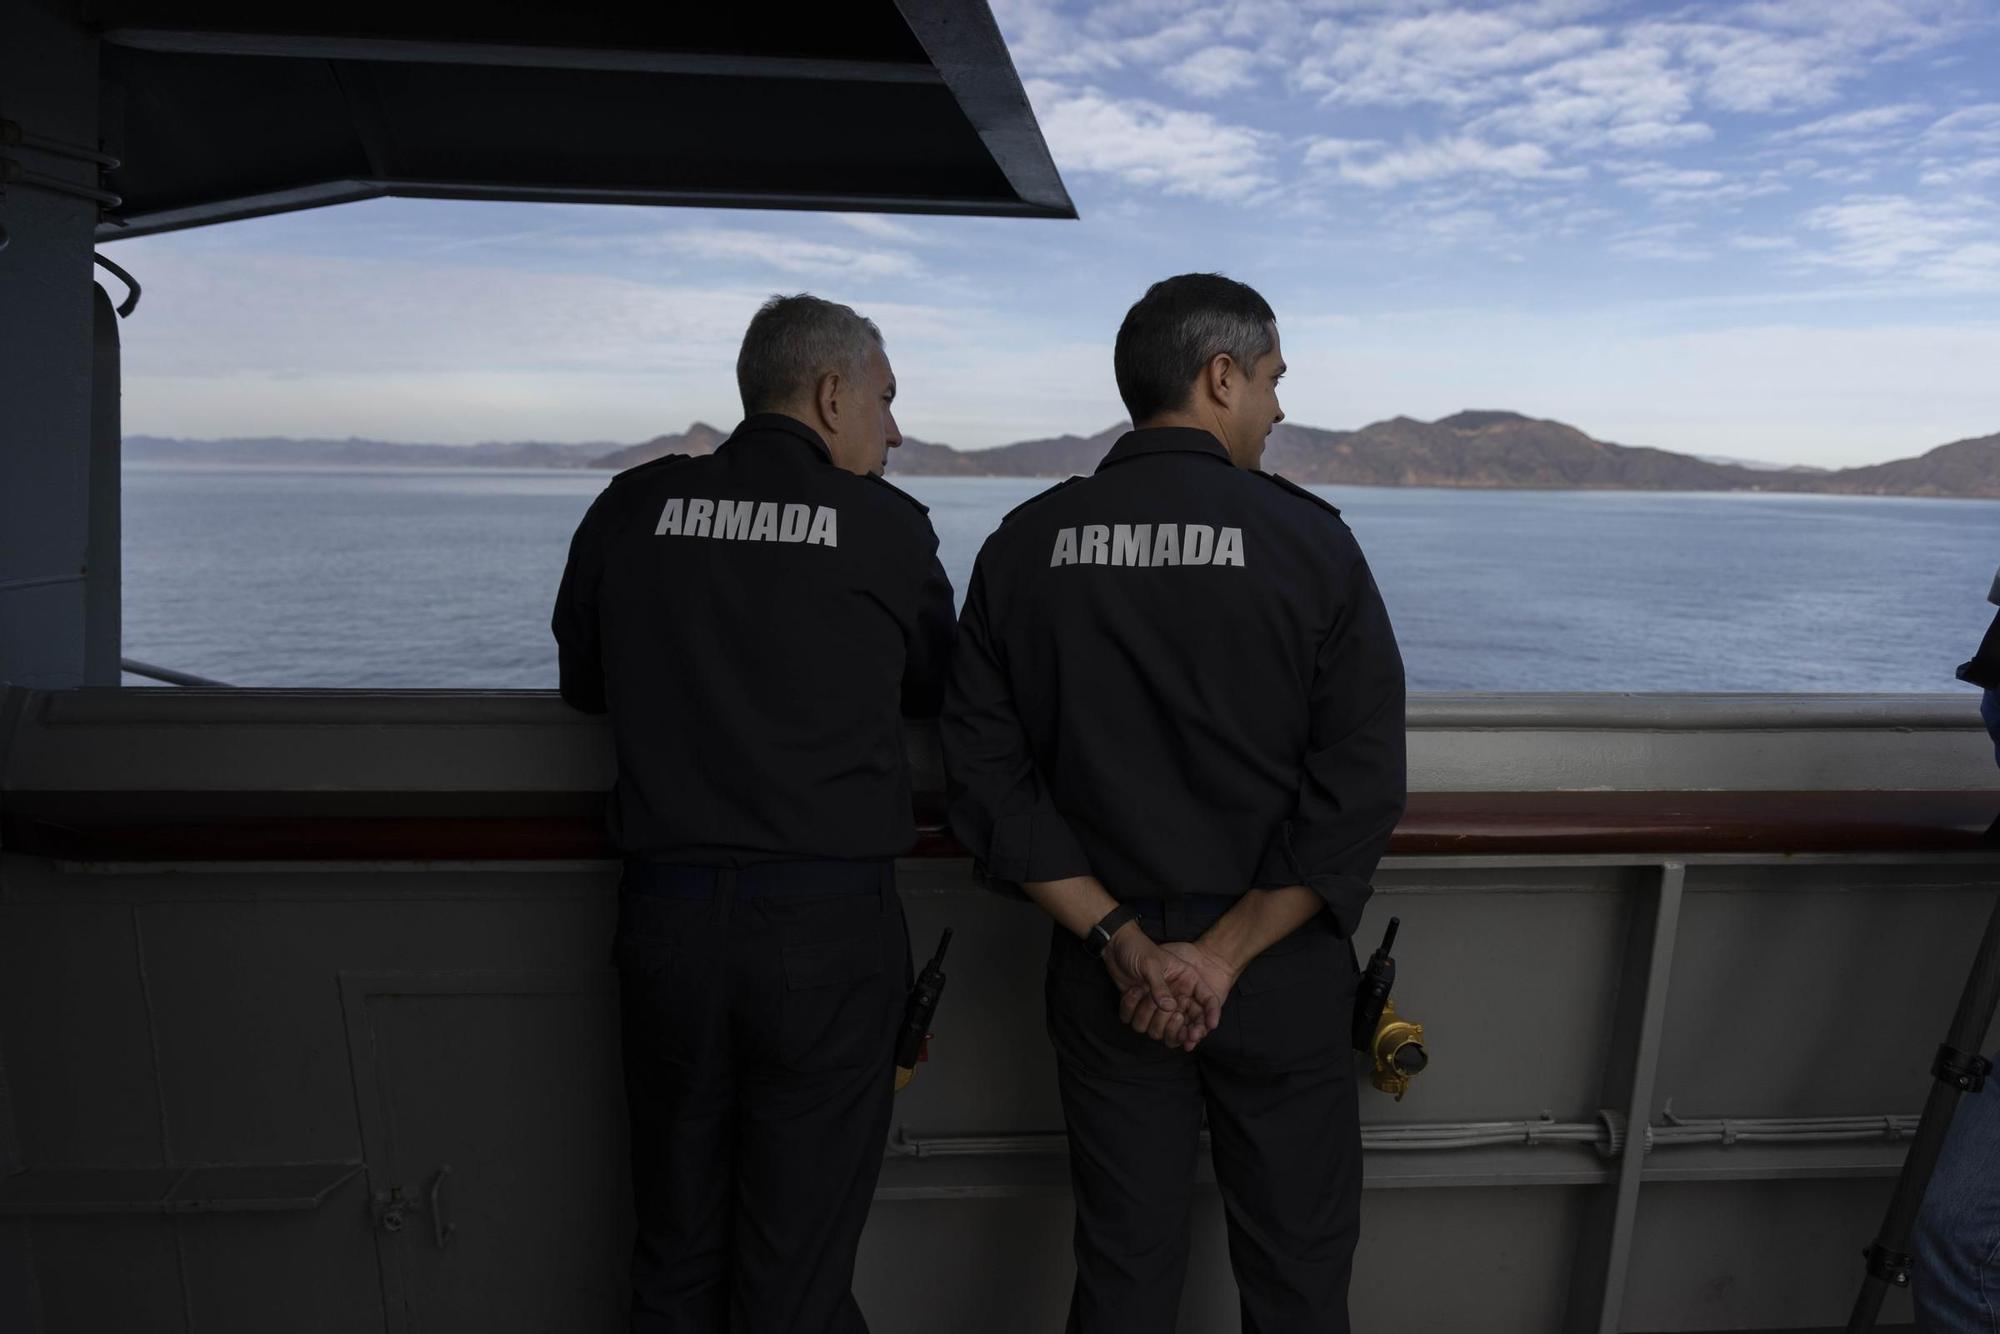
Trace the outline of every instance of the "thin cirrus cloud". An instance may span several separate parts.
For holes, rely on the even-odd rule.
[[[1258,82],[1259,69],[1265,62],[1256,52],[1237,47],[1217,46],[1202,49],[1164,70],[1161,77],[1174,86],[1195,97],[1211,99],[1252,87]]]
[[[684,228],[658,234],[647,243],[658,253],[683,255],[704,261],[741,262],[801,277],[910,278],[923,276],[924,268],[918,259],[904,251],[846,246],[760,230],[735,228]]]
[[[1576,181],[1587,174],[1587,168],[1556,166],[1549,150],[1532,143],[1494,145],[1467,134],[1426,142],[1417,142],[1391,148],[1370,140],[1320,139],[1308,145],[1304,157],[1308,165],[1329,165],[1340,180],[1377,189],[1383,189],[1464,174],[1499,176],[1530,180]]]
[[[1804,226],[1824,240],[1808,257],[1813,262],[1877,277],[1914,277],[1977,290],[2000,289],[2000,230],[1989,211],[1939,205],[1900,194],[1857,195],[1809,211]]]
[[[1274,136],[1203,112],[1175,109],[1142,99],[1120,99],[1093,87],[1074,88],[1048,80],[1031,80],[1026,87],[1046,138],[1063,170],[1105,176],[1171,196],[1189,196],[1212,201],[1242,201],[1275,184],[1269,149]]]

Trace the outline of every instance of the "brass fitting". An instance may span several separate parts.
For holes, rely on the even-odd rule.
[[[1393,999],[1385,1001],[1371,1049],[1373,1064],[1372,1082],[1377,1089],[1392,1094],[1399,1103],[1408,1089],[1412,1078],[1427,1067],[1428,1061],[1423,1025],[1398,1018]]]

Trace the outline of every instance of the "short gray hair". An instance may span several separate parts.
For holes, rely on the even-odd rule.
[[[825,374],[857,375],[871,350],[884,345],[878,326],[847,306],[803,293],[773,296],[759,308],[745,333],[737,363],[737,378],[745,416],[778,409],[812,395]]]

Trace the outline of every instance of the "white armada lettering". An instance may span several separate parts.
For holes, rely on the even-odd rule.
[[[1240,527],[1216,527],[1200,524],[1091,524],[1057,530],[1049,566],[1078,565],[1149,567],[1204,565],[1244,567],[1245,561],[1243,533]]]
[[[783,518],[779,535],[779,541],[790,543],[799,543],[804,541],[811,517],[811,507],[803,504],[787,504],[784,508]]]
[[[753,502],[722,500],[717,502],[714,536],[719,539],[741,540],[748,537],[755,506]]]
[[[831,507],[791,503],[739,501],[676,497],[666,500],[655,528],[655,536],[711,537],[721,539],[837,546],[837,511]]]

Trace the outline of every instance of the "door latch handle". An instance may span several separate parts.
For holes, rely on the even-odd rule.
[[[454,1170],[448,1165],[441,1165],[433,1175],[421,1201],[407,1197],[402,1186],[392,1186],[385,1192],[378,1192],[371,1198],[371,1211],[375,1226],[386,1232],[400,1232],[406,1227],[412,1214],[428,1213],[431,1219],[435,1245],[440,1249],[446,1248],[455,1235],[456,1226],[447,1216],[447,1204],[443,1193],[446,1180]]]

